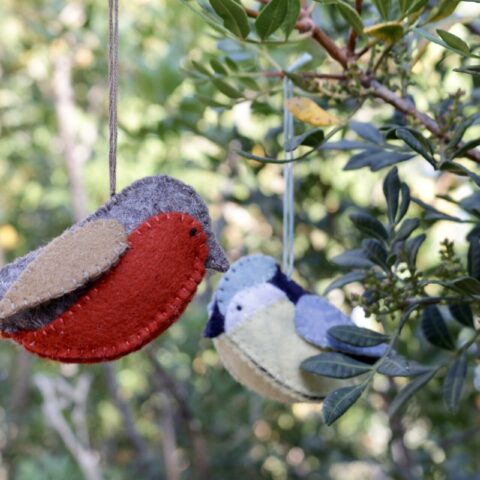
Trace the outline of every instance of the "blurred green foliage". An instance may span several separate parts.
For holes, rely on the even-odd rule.
[[[106,381],[108,374],[104,366],[62,366],[28,357],[6,341],[0,351],[0,477],[17,480],[84,478],[85,471],[47,418],[37,380],[42,373],[75,385],[85,374],[93,377],[86,405],[86,425],[68,400],[62,410],[79,443],[94,455],[104,479],[207,478],[213,480],[253,478],[257,479],[479,479],[478,374],[470,367],[459,412],[450,415],[443,403],[441,383],[435,380],[415,397],[400,417],[386,414],[396,391],[408,382],[376,375],[371,391],[332,427],[324,426],[319,405],[286,406],[264,401],[235,383],[223,368],[210,342],[201,338],[207,315],[206,306],[217,277],[210,277],[183,318],[146,350],[114,363],[119,397],[126,403],[143,444],[137,445],[117,399]],[[359,69],[377,63],[376,78],[402,99],[412,99],[419,110],[432,116],[449,133],[477,112],[479,94],[476,62],[479,6],[474,2],[418,2],[423,17],[405,1],[365,2],[360,21],[351,2],[307,2],[315,7],[311,19],[344,48],[351,36],[351,25],[359,34],[357,50],[369,46],[369,51],[350,66],[344,84],[300,76],[293,79],[301,95],[311,95],[321,107],[332,110],[346,125],[296,167],[296,278],[305,286],[320,293],[342,270],[329,259],[361,244],[363,235],[353,227],[348,216],[360,207],[383,222],[387,219],[382,183],[386,167],[400,160],[400,177],[430,210],[411,205],[428,236],[417,261],[420,269],[430,271],[446,260],[438,254],[445,237],[453,241],[463,269],[467,269],[467,234],[476,223],[475,204],[465,211],[460,202],[476,193],[474,179],[437,168],[448,161],[476,169],[463,155],[460,137],[473,149],[480,130],[474,119],[454,144],[446,144],[413,119],[374,97],[360,79]],[[237,152],[281,158],[282,81],[279,74],[305,51],[314,58],[306,70],[335,75],[345,75],[308,32],[293,31],[293,23],[270,25],[266,16],[256,29],[250,17],[248,42],[238,42],[211,7],[220,2],[136,0],[122,3],[120,24],[121,34],[120,126],[118,181],[120,188],[145,175],[168,173],[194,186],[206,200],[232,260],[255,250],[280,258],[282,173],[280,165],[243,159]],[[0,3],[0,244],[6,262],[53,238],[74,221],[80,210],[92,211],[108,197],[106,44],[107,5],[91,0],[5,0]],[[402,348],[420,363],[435,364],[444,354],[424,341],[416,321],[405,325]],[[330,301],[350,312],[363,288],[355,283],[329,293]],[[72,150],[62,129],[62,102],[71,107],[66,124],[74,136]],[[417,143],[397,131],[400,124],[421,132]],[[376,328],[377,322],[354,309],[354,316],[363,327]],[[75,206],[74,183],[87,194],[88,205]],[[378,26],[384,20],[393,21],[402,16],[400,25]],[[435,221],[446,216],[460,217],[461,222]],[[366,36],[360,28],[378,25]],[[246,8],[258,8],[257,2],[244,1]],[[423,30],[403,36],[413,25]],[[456,325],[459,341],[467,334]],[[419,18],[428,19],[428,25],[414,24]],[[462,37],[465,45],[442,31]],[[365,133],[359,124],[376,126]],[[297,135],[310,128],[299,124]],[[61,89],[70,85],[72,96]]]

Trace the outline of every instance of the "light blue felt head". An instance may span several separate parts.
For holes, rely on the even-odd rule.
[[[274,259],[271,257],[260,254],[243,257],[233,264],[220,281],[214,299],[217,303],[220,313],[225,316],[230,302],[235,295],[240,291],[247,288],[267,282],[275,276],[278,266]]]

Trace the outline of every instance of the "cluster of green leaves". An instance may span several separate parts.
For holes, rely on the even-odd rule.
[[[337,353],[323,353],[307,360],[302,366],[305,370],[316,375],[338,378],[362,377],[357,384],[334,391],[326,399],[324,405],[324,417],[327,424],[331,424],[348,410],[359,398],[377,373],[391,377],[416,377],[398,393],[391,403],[389,413],[394,416],[406,402],[440,372],[447,368],[443,389],[445,404],[451,412],[457,411],[467,373],[467,356],[475,358],[477,350],[468,351],[480,334],[475,329],[472,307],[476,305],[480,292],[477,265],[479,259],[477,229],[470,235],[469,275],[461,275],[451,242],[446,241],[441,268],[427,275],[418,268],[417,261],[419,250],[426,239],[425,233],[413,237],[421,222],[419,218],[406,218],[411,202],[410,190],[407,184],[400,181],[396,167],[386,176],[383,187],[387,208],[387,224],[383,223],[366,211],[349,215],[353,224],[365,237],[361,249],[347,251],[332,260],[339,265],[351,270],[348,274],[334,281],[326,291],[356,282],[362,282],[366,290],[357,300],[368,316],[373,315],[382,324],[385,334],[358,327],[333,327],[328,332],[334,339],[356,347],[365,347],[388,344],[383,356],[371,364],[349,355]],[[424,339],[433,346],[452,353],[429,366],[410,361],[395,352],[395,346],[398,342],[405,324],[416,310],[421,310],[421,329]],[[444,312],[438,307],[442,304],[448,306],[447,317],[470,331],[469,340],[460,345],[447,326]],[[436,296],[429,296],[426,291],[430,285],[442,285],[442,291]],[[458,335],[460,328],[453,329]]]

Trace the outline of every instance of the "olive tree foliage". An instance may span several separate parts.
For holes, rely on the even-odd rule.
[[[263,119],[273,127],[262,137],[238,134],[235,151],[247,161],[257,162],[259,171],[270,163],[285,163],[283,148],[293,152],[298,169],[318,160],[331,158],[339,152],[348,152],[343,171],[358,171],[358,181],[378,171],[383,179],[383,203],[346,208],[354,242],[330,260],[344,271],[325,291],[349,288],[351,304],[360,307],[379,324],[377,329],[354,327],[334,327],[329,333],[338,340],[357,346],[389,345],[383,356],[374,363],[342,354],[325,353],[308,360],[303,367],[316,375],[339,378],[360,377],[358,384],[331,392],[324,404],[324,420],[331,425],[368,391],[376,375],[406,379],[389,405],[389,415],[396,416],[419,390],[431,388],[436,381],[441,381],[445,408],[454,413],[460,407],[463,389],[472,390],[472,371],[478,356],[480,280],[480,177],[476,171],[480,158],[479,114],[478,107],[480,65],[479,30],[468,10],[477,2],[410,0],[369,1],[325,0],[263,0],[256,2],[233,0],[203,0],[183,3],[198,12],[212,28],[217,50],[205,51],[203,58],[190,59],[187,67],[195,82],[197,99],[217,111],[228,111],[247,101],[252,115]],[[421,199],[414,185],[398,172],[413,163],[418,173],[454,187],[466,184],[464,196],[452,195],[448,186],[440,193],[447,212]],[[438,221],[469,227],[459,245],[445,237],[435,255],[441,261],[419,264],[418,255]],[[283,110],[282,81],[287,76],[295,86],[295,100],[287,106],[296,118],[294,140],[283,146],[281,123]],[[440,73],[435,85],[419,79],[420,65],[431,48],[441,48],[433,70]],[[403,340],[405,330],[419,332],[421,348],[413,349]],[[313,59],[294,72],[288,70],[289,65],[307,51]],[[463,88],[447,88],[447,80],[452,71]],[[312,259],[297,259],[300,267]],[[436,95],[429,95],[424,88],[434,88]],[[380,115],[371,114],[372,109],[382,109]],[[432,351],[425,360],[424,349]],[[300,177],[298,190],[304,186]]]

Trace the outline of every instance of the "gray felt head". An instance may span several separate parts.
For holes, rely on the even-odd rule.
[[[209,254],[206,264],[207,268],[223,272],[228,269],[229,263],[223,250],[212,231],[211,222],[207,206],[195,190],[191,187],[169,176],[153,176],[144,178],[132,184],[114,197],[96,212],[82,223],[90,221],[96,218],[114,218],[123,224],[125,228],[129,233],[149,218],[160,213],[177,212],[184,213],[192,216],[200,222],[208,239]]]

